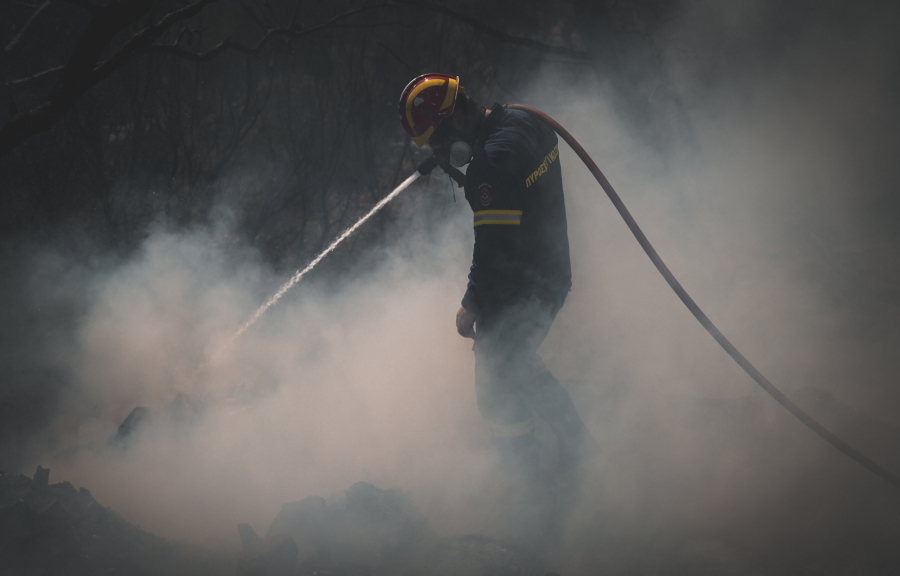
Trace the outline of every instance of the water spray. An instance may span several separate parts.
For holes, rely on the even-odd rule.
[[[658,254],[609,182],[588,154],[568,131],[546,114],[532,107],[510,103],[507,108],[525,111],[537,117],[547,124],[569,144],[597,180],[645,252],[672,289],[694,316],[716,341],[754,381],[801,422],[837,449],[878,476],[894,486],[900,488],[900,478],[851,446],[821,425],[786,396],[752,365],[717,328],[681,285]],[[413,174],[380,201],[363,217],[339,236],[303,269],[299,270],[263,305],[251,317],[229,340],[229,345],[249,328],[273,305],[343,241],[350,236],[377,212],[421,176],[426,175],[439,165],[461,187],[465,176],[446,160],[435,155],[420,164]]]
[[[253,314],[227,342],[225,346],[229,345],[259,320],[266,311],[278,301],[309,272],[367,221],[420,177],[427,175],[439,165],[459,186],[463,185],[463,173],[450,165],[435,154],[418,165],[416,171],[376,204],[370,211],[336,238],[329,246],[318,255],[305,267],[295,272],[293,276],[276,291],[274,295]]]
[[[277,290],[273,296],[254,313],[228,341],[229,344],[239,337],[248,329],[273,305],[279,300],[309,272],[340,244],[350,236],[375,214],[421,176],[424,173],[417,169],[416,171],[376,204],[372,209],[353,225],[348,228],[340,235],[305,267],[296,271],[292,277]]]

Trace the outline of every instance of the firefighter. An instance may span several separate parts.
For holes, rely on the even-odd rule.
[[[465,196],[474,213],[475,246],[467,289],[456,317],[456,327],[461,336],[474,339],[477,401],[482,416],[491,424],[492,440],[504,460],[526,478],[539,477],[539,448],[534,431],[534,412],[550,426],[558,441],[558,470],[568,470],[578,464],[593,443],[567,391],[547,369],[536,352],[571,289],[571,276],[566,217],[557,138],[552,129],[526,112],[507,109],[497,103],[488,110],[467,96],[457,77],[427,73],[412,80],[403,91],[399,106],[401,123],[418,147],[428,143],[441,161],[459,167],[469,164],[464,180]]]

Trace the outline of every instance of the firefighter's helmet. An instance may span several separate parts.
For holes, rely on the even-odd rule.
[[[422,147],[443,119],[453,114],[459,89],[459,78],[439,73],[431,73],[416,77],[405,88],[401,96],[399,104],[399,113],[402,126],[410,135],[417,146]]]

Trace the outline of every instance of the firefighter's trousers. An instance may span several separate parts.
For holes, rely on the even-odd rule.
[[[539,466],[539,448],[534,433],[534,412],[547,423],[557,437],[559,459],[558,466],[566,468],[576,464],[586,443],[590,442],[589,435],[576,410],[569,393],[547,369],[536,351],[546,336],[559,309],[535,299],[498,310],[481,310],[476,325],[476,339],[474,347],[476,364],[476,388],[479,411],[491,425],[493,443],[498,449],[503,460],[526,475],[537,474]]]

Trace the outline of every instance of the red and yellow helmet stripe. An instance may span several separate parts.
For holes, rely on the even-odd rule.
[[[457,95],[459,90],[459,79],[445,74],[432,73],[417,77],[410,82],[402,93],[400,100],[400,120],[405,130],[409,133],[416,145],[421,147],[430,137],[436,128],[443,119],[453,114]]]

